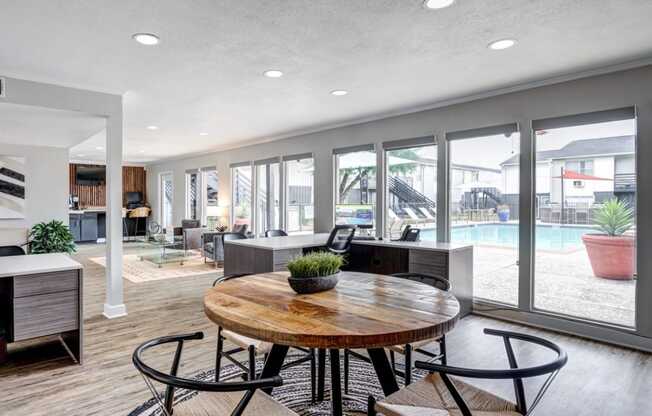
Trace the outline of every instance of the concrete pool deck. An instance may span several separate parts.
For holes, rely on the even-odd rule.
[[[560,252],[548,251],[537,251],[535,261],[535,308],[625,326],[634,326],[635,310],[635,291],[636,281],[616,281],[594,277],[585,248]],[[517,304],[518,280],[518,268],[516,264],[518,253],[516,249],[474,245],[474,292],[477,297],[513,304]]]

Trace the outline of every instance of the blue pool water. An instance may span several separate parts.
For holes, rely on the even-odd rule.
[[[479,225],[456,226],[451,229],[451,241],[459,243],[476,244],[481,244],[514,248],[518,246],[518,224],[483,224]],[[568,227],[536,225],[536,248],[546,250],[565,250],[578,248],[583,245],[581,237],[584,234],[597,231],[589,227]],[[435,229],[423,229],[420,235],[422,240],[435,240]]]

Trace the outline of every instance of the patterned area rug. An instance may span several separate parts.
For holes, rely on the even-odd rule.
[[[273,397],[281,403],[302,416],[327,416],[331,414],[330,391],[330,368],[327,357],[326,372],[325,393],[323,402],[311,403],[310,374],[309,363],[285,369],[281,373],[284,385],[273,390]],[[350,362],[349,395],[344,395],[343,404],[346,415],[366,415],[368,395],[372,395],[377,398],[382,398],[383,394],[376,374],[370,364],[352,358]],[[131,412],[128,416],[159,416],[163,414],[153,398]],[[240,369],[232,364],[221,368],[221,379],[229,380],[241,373]],[[179,389],[175,394],[175,404],[187,400],[192,400],[197,393]],[[210,381],[214,379],[214,370],[210,369],[199,373],[190,378],[198,380]],[[413,381],[424,377],[426,373],[416,369],[413,377]],[[257,368],[262,368],[263,360],[257,360]],[[403,383],[400,376],[399,384]],[[344,385],[341,390],[344,394]],[[293,359],[288,357],[288,361]],[[159,392],[163,391],[162,387]]]
[[[134,283],[139,283],[167,279],[195,275],[209,274],[210,273],[222,274],[223,270],[215,268],[213,263],[205,263],[202,256],[198,254],[185,259],[183,266],[178,262],[172,262],[164,264],[159,269],[158,265],[148,261],[141,261],[139,256],[135,254],[123,255],[123,277],[128,280]],[[106,268],[106,257],[92,257],[90,260]]]

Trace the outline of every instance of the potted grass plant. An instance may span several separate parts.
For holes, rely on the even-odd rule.
[[[304,294],[315,293],[332,289],[336,286],[341,268],[345,261],[342,256],[326,252],[315,252],[294,259],[288,263],[287,267],[291,274],[287,281],[292,289],[299,294]]]
[[[606,202],[597,213],[594,221],[602,233],[598,234],[591,233],[585,234],[582,237],[595,276],[608,279],[625,280],[632,279],[635,272],[635,240],[633,236],[624,234],[634,225],[634,215],[632,209],[624,202],[614,198]]]

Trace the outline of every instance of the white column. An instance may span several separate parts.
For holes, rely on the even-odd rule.
[[[120,111],[107,118],[106,153],[106,245],[106,298],[104,306],[104,316],[111,319],[127,315],[123,299],[122,260],[123,255],[122,242],[122,158],[123,136],[123,117],[122,108]]]

